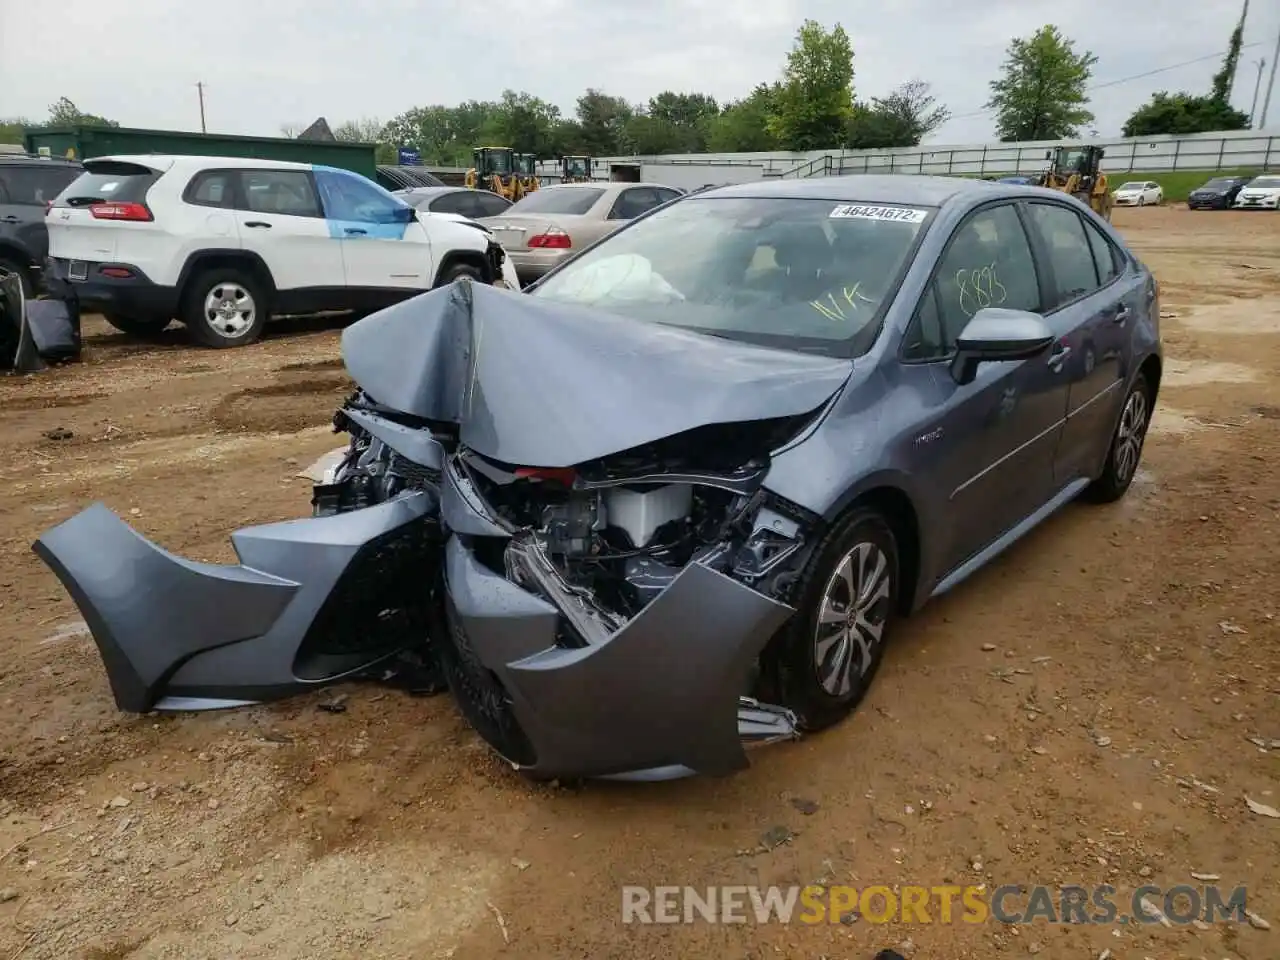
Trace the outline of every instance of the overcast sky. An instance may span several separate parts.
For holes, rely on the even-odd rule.
[[[763,0],[757,4],[716,0],[540,0],[511,4],[455,0],[118,0],[105,5],[99,0],[0,0],[0,117],[45,118],[49,104],[66,95],[82,109],[136,127],[199,130],[196,81],[204,81],[209,132],[278,136],[282,123],[302,127],[321,114],[333,124],[358,117],[390,118],[415,105],[497,98],[505,87],[528,91],[572,112],[576,98],[588,85],[639,103],[663,89],[708,92],[723,102],[746,94],[756,82],[777,78],[800,21],[842,22],[853,40],[857,96],[875,96],[912,77],[926,80],[955,116],[931,141],[938,144],[978,143],[992,138],[992,120],[982,107],[1008,41],[1052,21],[1098,58],[1093,82],[1104,83],[1207,56],[1202,62],[1097,90],[1092,103],[1100,136],[1115,136],[1133,108],[1159,89],[1206,91],[1239,14],[1240,0],[1083,0],[1066,6],[1055,0],[988,0],[982,4],[919,0]],[[1280,20],[1277,0],[1253,0],[1233,100],[1245,112],[1250,109],[1259,58],[1270,61]],[[1273,95],[1268,128],[1280,128],[1279,90]]]

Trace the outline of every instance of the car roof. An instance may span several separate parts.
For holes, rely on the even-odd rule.
[[[680,189],[666,184],[653,182],[599,181],[591,181],[583,183],[556,183],[541,187],[539,192],[543,190],[561,190],[587,188],[603,189],[612,192],[618,192],[624,189],[640,187],[658,188],[670,190]]]
[[[425,186],[399,189],[394,192],[400,195],[424,198],[430,198],[451,193],[468,192],[478,192],[471,188],[445,185],[447,186]]]
[[[20,154],[0,154],[0,165],[40,166],[39,165],[77,168],[81,166],[80,161],[59,157],[43,157]]]
[[[313,169],[313,164],[245,157],[233,157],[168,154],[124,154],[87,158],[85,162],[89,163],[106,161],[132,163],[144,166],[154,166],[157,161],[169,163],[173,166],[193,167],[242,168],[294,170],[308,171]]]
[[[1026,197],[1026,188],[1012,189],[1013,185],[972,178],[899,174],[860,174],[843,176],[753,181],[717,188],[700,193],[698,198],[719,197],[797,199],[817,199],[857,203],[877,202],[939,206],[954,198],[966,195],[976,198],[990,198],[1002,195]]]

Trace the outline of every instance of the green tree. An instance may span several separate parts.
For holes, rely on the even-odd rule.
[[[561,120],[559,107],[526,93],[506,90],[492,112],[483,129],[486,136],[498,146],[508,146],[521,153],[532,153],[543,158],[552,157],[556,148],[556,129]]]
[[[710,124],[708,133],[707,148],[714,152],[746,152],[779,150],[780,146],[777,138],[769,127],[769,120],[774,114],[780,91],[780,83],[758,85],[749,96],[739,101],[728,104]]]
[[[626,100],[606,94],[596,89],[588,88],[584,95],[578,98],[576,106],[576,116],[581,129],[581,145],[587,155],[596,156],[609,156],[630,152],[626,134],[627,123],[635,116],[635,110]]]
[[[853,53],[847,33],[838,23],[830,32],[816,21],[806,20],[797,33],[768,125],[783,148],[793,150],[807,150],[837,147],[843,139],[846,125],[853,113]]]
[[[472,100],[453,107],[438,105],[412,108],[388,122],[383,136],[393,149],[403,146],[417,149],[424,163],[448,166],[470,166],[474,148],[496,144],[482,142],[486,128],[493,128],[491,121],[498,108],[495,103]]]
[[[1125,137],[1165,135],[1182,135],[1206,132],[1249,129],[1249,116],[1214,96],[1196,96],[1186,93],[1170,93],[1161,91],[1153,96],[1152,100],[1138,108],[1125,122],[1122,132]]]
[[[1092,121],[1095,115],[1085,107],[1089,100],[1086,89],[1097,59],[1091,52],[1075,53],[1073,42],[1052,25],[1046,25],[1028,38],[1016,38],[1010,43],[1000,77],[989,84],[993,94],[986,106],[997,111],[997,131],[1001,141],[1050,140],[1077,136],[1079,127]]]
[[[97,126],[118,127],[120,123],[96,115],[82,112],[68,97],[61,97],[58,101],[50,105],[48,125],[56,127],[85,126]]]
[[[857,103],[848,125],[846,145],[852,149],[905,147],[918,145],[922,139],[944,124],[951,116],[949,109],[938,103],[930,91],[930,85],[920,80],[913,80],[899,86],[882,98],[872,98],[870,104]]]
[[[24,118],[11,118],[7,119],[0,119],[0,144],[22,144],[26,129],[34,128],[40,125]]]

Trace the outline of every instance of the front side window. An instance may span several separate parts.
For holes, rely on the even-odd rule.
[[[317,169],[315,175],[323,200],[325,214],[330,220],[374,224],[386,224],[407,223],[413,208],[400,198],[369,180],[351,172],[339,170]]]
[[[909,360],[931,360],[950,356],[961,333],[979,310],[991,307],[1037,312],[1041,309],[1039,280],[1027,235],[1013,205],[1006,204],[984,209],[970,216],[956,231],[948,245],[907,333],[902,356]]]
[[[549,276],[529,294],[565,303],[596,307],[638,320],[671,325],[728,338],[843,356],[858,355],[870,348],[916,244],[933,215],[933,208],[850,204],[831,200],[692,197],[625,227]]]
[[[309,175],[301,170],[242,170],[240,174],[244,209],[251,212],[306,217],[320,217],[321,212]]]

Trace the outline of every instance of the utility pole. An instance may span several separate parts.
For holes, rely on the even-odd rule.
[[[1256,62],[1257,70],[1257,77],[1255,83],[1255,90],[1253,96],[1249,118],[1250,126],[1253,127],[1257,118],[1257,104],[1262,73],[1267,61],[1263,58]]]
[[[1259,129],[1264,129],[1266,125],[1268,111],[1275,80],[1276,74],[1277,61],[1280,60],[1280,33],[1278,31],[1275,50],[1273,55],[1267,92],[1264,100],[1261,117],[1259,125]]]
[[[201,123],[201,129],[202,133],[207,133],[205,113],[204,94],[204,86],[203,82],[197,82],[196,86],[198,91]]]

